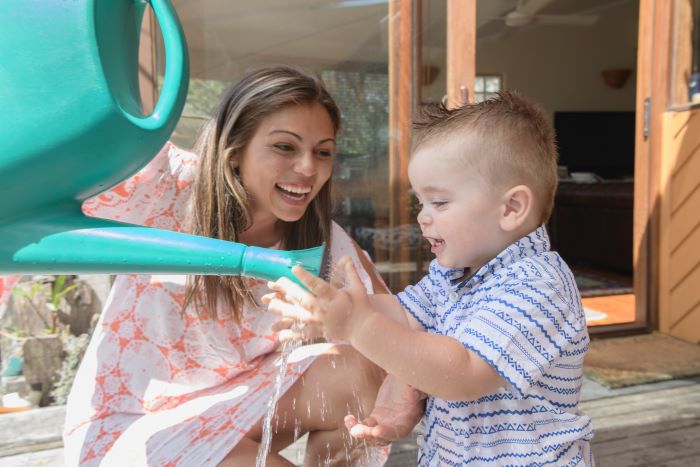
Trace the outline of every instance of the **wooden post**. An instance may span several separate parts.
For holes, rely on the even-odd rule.
[[[410,186],[407,174],[411,137],[411,126],[420,97],[420,60],[418,34],[420,27],[420,0],[397,0],[389,2],[389,123],[390,135],[389,158],[389,232],[393,234],[409,226],[412,222],[408,196]],[[389,259],[392,267],[410,260],[409,240],[407,235],[389,235],[390,239],[399,238],[399,244],[389,243],[390,252]],[[393,292],[405,287],[409,280],[409,272],[404,272],[389,275],[389,286]]]
[[[140,93],[144,114],[149,115],[153,110],[158,98],[156,52],[156,35],[155,19],[150,5],[147,5],[145,9],[141,29],[139,51],[139,85]]]
[[[474,79],[476,71],[476,0],[447,0],[447,77],[448,107],[454,107],[463,105],[468,102],[472,102],[474,97]]]

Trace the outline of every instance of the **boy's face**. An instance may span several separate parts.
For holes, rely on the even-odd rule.
[[[421,209],[417,218],[424,237],[429,241],[431,248],[441,266],[448,268],[467,268],[478,269],[502,251],[509,243],[500,225],[503,204],[497,195],[484,188],[489,181],[479,179],[480,175],[464,161],[463,157],[478,157],[478,155],[466,155],[464,145],[449,140],[438,142],[427,142],[414,153],[409,164],[408,173],[411,184],[421,204]]]

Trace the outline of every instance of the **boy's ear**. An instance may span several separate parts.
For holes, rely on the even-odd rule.
[[[527,185],[517,185],[506,192],[503,196],[503,210],[500,222],[501,228],[505,231],[511,232],[517,230],[529,220],[533,207],[534,196],[532,191]]]

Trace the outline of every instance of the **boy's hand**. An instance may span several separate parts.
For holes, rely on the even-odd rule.
[[[367,442],[371,444],[382,445],[404,438],[409,434],[422,417],[424,412],[424,395],[419,391],[400,381],[392,375],[387,375],[378,392],[374,408],[368,417],[360,422],[352,415],[345,416],[345,425],[353,437]]]
[[[295,275],[310,291],[304,290],[297,284],[284,277],[267,285],[275,292],[263,296],[262,301],[268,304],[268,309],[286,318],[306,323],[318,323],[322,325],[324,336],[330,339],[339,339],[351,341],[353,335],[361,329],[363,321],[372,312],[366,290],[349,257],[344,257],[337,264],[338,277],[345,279],[344,287],[339,288],[315,276],[297,265],[291,270]]]

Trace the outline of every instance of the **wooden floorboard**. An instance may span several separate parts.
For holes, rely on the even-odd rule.
[[[602,398],[585,401],[580,404],[582,411],[592,418],[595,432],[592,447],[598,467],[696,467],[700,465],[700,378],[695,385],[691,383],[681,386]],[[29,452],[0,458],[0,467],[25,467],[29,466],[58,467],[62,465],[62,449],[52,449],[39,452]],[[405,440],[393,444],[393,451],[385,467],[411,467],[416,465],[417,449],[415,432]],[[304,446],[303,439],[283,451],[287,458],[297,464],[303,459]],[[21,427],[14,423],[12,431],[0,424],[0,435],[18,435]],[[21,420],[18,415],[8,414],[6,420]],[[42,419],[48,419],[44,413]]]
[[[592,418],[595,431],[592,447],[598,467],[654,466],[683,467],[700,466],[700,385],[694,384],[680,387],[588,401],[581,404],[581,410]],[[417,451],[414,436],[395,445],[387,467],[398,467],[415,466]]]
[[[585,402],[581,404],[582,410],[592,418],[596,435],[592,444],[594,455],[598,466],[698,466],[700,457],[700,385],[690,385],[683,387]]]

